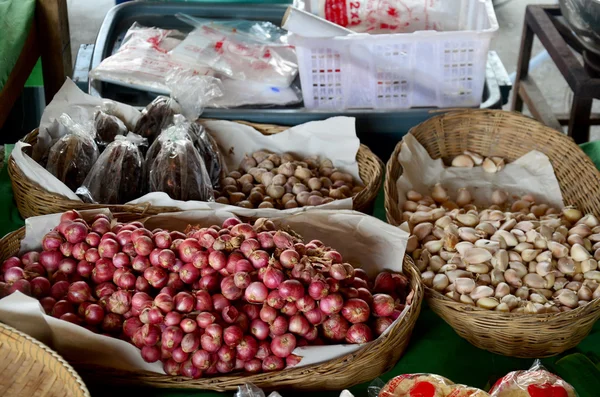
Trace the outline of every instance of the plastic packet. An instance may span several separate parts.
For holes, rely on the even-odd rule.
[[[223,95],[223,88],[220,80],[213,77],[200,75],[189,69],[176,68],[167,75],[165,82],[171,93],[171,97],[177,101],[181,108],[181,112],[188,120],[196,120],[202,114],[203,110],[210,101]]]
[[[218,189],[220,186],[220,181],[227,173],[225,161],[219,150],[219,148],[216,142],[201,124],[193,122],[188,130],[194,141],[194,144],[204,162],[208,174],[212,185],[214,189]]]
[[[261,23],[254,30],[255,22],[243,21],[215,22],[195,18],[182,14],[176,14],[179,18],[196,27],[178,46],[170,51],[173,61],[196,65],[204,65],[225,76],[238,80],[247,80],[280,87],[288,87],[294,80],[298,72],[298,65],[295,50],[282,39],[285,35],[281,34],[277,36],[270,34],[264,27],[266,23]]]
[[[123,136],[127,134],[128,128],[122,120],[117,115],[113,114],[115,106],[114,103],[106,101],[94,112],[94,125],[96,132],[96,142],[100,150],[103,151],[107,145],[114,141],[116,136],[121,135]]]
[[[164,96],[159,96],[142,110],[142,114],[133,130],[133,132],[148,140],[148,143],[151,145],[164,128],[172,124],[174,115],[180,113],[181,113],[181,107],[174,99]]]
[[[490,391],[491,397],[553,397],[557,396],[566,397],[577,397],[577,394],[573,387],[559,377],[546,370],[539,360],[535,360],[533,365],[529,370],[521,371],[513,371],[497,381]]]
[[[339,25],[360,33],[382,34],[393,33],[410,33],[423,30],[456,30],[459,26],[454,26],[459,19],[456,13],[457,7],[442,0],[294,0],[294,6],[312,13]]]
[[[57,121],[60,128],[65,130],[60,132],[61,138],[53,144],[48,153],[48,157],[46,169],[67,186],[74,191],[82,184],[91,169],[98,158],[99,152],[97,145],[94,140],[95,134],[92,125],[86,126],[76,123],[66,114],[62,114]]]
[[[401,375],[393,378],[382,387],[383,383],[379,378],[372,382],[368,389],[369,397],[412,397],[417,396],[440,397],[490,397],[487,393],[479,389],[463,385],[455,384],[448,379],[438,375],[420,373],[416,374],[409,374]]]
[[[147,140],[136,134],[130,133],[126,136],[116,136],[115,140],[107,146],[96,162],[83,183],[76,192],[84,201],[92,203],[111,204],[122,204],[144,195],[145,176],[144,169],[144,158],[140,147],[147,145]]]
[[[185,201],[191,200],[204,201],[210,201],[214,200],[213,188],[203,160],[194,145],[193,137],[189,134],[190,123],[178,118],[176,123],[164,130],[148,151],[146,158],[146,167],[148,167],[148,174],[149,192],[159,191],[167,193],[172,199]]]
[[[163,93],[169,92],[164,78],[169,72],[178,67],[191,68],[197,73],[202,75],[211,73],[210,69],[201,67],[197,68],[174,62],[168,52],[180,44],[185,37],[185,33],[175,30],[161,29],[154,27],[147,27],[134,23],[127,32],[121,45],[117,52],[106,58],[95,68],[91,70],[89,74],[90,78],[117,84]]]

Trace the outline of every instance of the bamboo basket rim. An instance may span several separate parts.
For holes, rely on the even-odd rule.
[[[22,216],[26,217],[58,212],[67,208],[90,209],[108,208],[117,212],[132,212],[144,215],[165,212],[173,212],[182,211],[176,206],[157,206],[148,202],[136,204],[94,204],[73,200],[60,194],[48,191],[42,186],[28,178],[17,165],[12,155],[8,158],[8,171],[12,184],[18,208]],[[364,186],[362,190],[352,196],[352,205],[354,210],[366,212],[373,205],[383,182],[383,175],[384,163],[366,145],[360,144],[356,156],[360,179]],[[260,124],[237,120],[233,122],[253,127],[264,135],[273,135],[284,131],[292,127],[269,124]],[[39,129],[37,128],[20,140],[33,146],[37,139]],[[40,204],[39,195],[46,196],[45,200],[60,204],[46,210],[40,210],[44,205]],[[27,205],[21,203],[21,199],[27,201]],[[36,209],[27,208],[31,206]]]
[[[278,371],[244,375],[234,374],[224,376],[195,379],[191,379],[180,376],[175,377],[164,374],[159,374],[147,371],[132,371],[109,368],[97,365],[83,363],[71,360],[72,364],[80,370],[86,380],[97,376],[104,375],[102,379],[106,381],[108,374],[114,384],[130,384],[134,381],[139,384],[161,388],[202,389],[218,391],[235,390],[239,384],[251,382],[262,388],[273,388],[276,384],[282,388],[320,390],[324,386],[310,387],[310,382],[315,376],[338,375],[349,368],[355,360],[363,360],[367,357],[375,358],[383,356],[381,348],[393,349],[391,354],[396,354],[397,358],[390,362],[384,363],[386,369],[376,374],[373,378],[388,370],[397,362],[404,352],[408,344],[421,309],[421,305],[425,295],[419,272],[410,257],[405,254],[403,260],[403,273],[408,277],[411,288],[414,292],[411,305],[403,318],[399,321],[384,335],[378,338],[354,352],[346,354],[325,362],[294,368],[294,367]],[[0,238],[0,250],[4,251],[10,246],[13,250],[7,255],[14,255],[25,235],[25,226]],[[362,379],[367,372],[361,367],[345,384],[344,388],[372,379]],[[136,219],[140,219],[139,214],[133,214]],[[395,340],[400,334],[401,340]]]
[[[459,154],[457,150],[471,150],[474,145],[482,150],[481,155],[498,155],[506,158],[510,155],[519,156],[533,149],[544,152],[554,167],[565,205],[576,204],[583,200],[588,212],[599,215],[600,204],[589,202],[590,198],[582,198],[581,190],[589,192],[595,180],[600,187],[600,174],[591,161],[570,138],[528,117],[515,113],[496,110],[465,110],[438,115],[412,128],[409,132],[417,138],[433,159],[444,158]],[[497,353],[522,357],[531,357],[526,350],[539,343],[544,347],[548,345],[547,334],[539,337],[534,332],[544,329],[560,334],[562,340],[548,348],[549,356],[564,351],[563,347],[582,340],[590,321],[596,321],[600,316],[600,298],[591,300],[588,304],[565,312],[536,314],[498,312],[455,301],[435,290],[424,285],[425,296],[433,310],[454,328],[461,336],[477,346]],[[398,205],[397,181],[403,171],[398,159],[402,144],[400,140],[386,165],[386,179],[384,184],[386,217],[389,223],[395,226],[402,224],[402,209]],[[584,185],[578,190],[565,189],[562,178],[574,178],[560,169],[566,164],[571,167],[583,167],[591,185]],[[496,332],[495,336],[510,334],[509,328],[517,339],[508,341],[512,346],[504,347],[485,341],[486,330]],[[516,149],[498,144],[504,131],[513,141],[522,134],[527,143]],[[444,143],[455,136],[461,142],[450,144]],[[542,137],[548,146],[546,152],[541,144]],[[487,138],[472,138],[483,133]],[[578,326],[576,333],[568,330]],[[508,156],[502,156],[503,150]]]
[[[0,322],[0,328],[1,328],[19,338],[24,339],[28,342],[37,346],[43,350],[44,352],[48,354],[63,367],[67,370],[69,374],[77,383],[82,396],[86,397],[90,397],[90,394],[85,384],[79,375],[71,365],[60,355],[55,351],[51,349],[46,345],[30,336],[4,323]]]

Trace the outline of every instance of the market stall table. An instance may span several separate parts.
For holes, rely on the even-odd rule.
[[[460,337],[440,318],[424,305],[422,312],[412,336],[408,350],[393,369],[380,377],[385,382],[395,376],[406,373],[428,372],[442,375],[456,382],[487,389],[499,378],[511,371],[529,368],[533,361],[529,359],[520,359],[501,356],[476,348]],[[590,360],[598,361],[600,357],[600,322],[595,325],[590,335],[574,349],[558,356],[542,360],[547,367],[573,385],[578,391],[580,397],[597,397],[593,393],[600,389],[600,376],[596,376],[600,371]],[[119,387],[109,386],[108,380],[105,385],[87,384],[93,396],[113,396],[118,389],[119,395],[143,392],[146,397],[181,397],[188,396],[213,397],[234,394],[232,393],[200,392],[193,390],[179,390]],[[23,225],[13,200],[9,179],[5,167],[0,174],[0,228],[3,235]],[[383,203],[383,191],[381,191],[376,204],[375,216],[381,219],[386,219]],[[356,396],[368,396],[368,382],[349,389]],[[339,396],[338,392],[314,392],[313,396]],[[291,391],[280,391],[284,397],[299,395]],[[9,144],[7,155],[11,152]],[[571,355],[577,352],[584,354]]]

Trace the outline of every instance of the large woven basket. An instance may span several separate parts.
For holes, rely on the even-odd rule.
[[[45,345],[13,328],[0,323],[0,396],[7,397],[33,396],[38,397],[89,397],[90,394],[82,380],[72,367],[61,357]]]
[[[472,110],[444,114],[430,119],[414,127],[410,132],[424,147],[432,158],[449,159],[468,150],[487,156],[498,156],[513,161],[532,150],[540,151],[548,156],[553,166],[566,205],[574,205],[586,212],[600,216],[600,174],[591,161],[570,138],[534,120],[517,113],[488,110]],[[587,305],[568,312],[557,314],[529,315],[493,312],[456,302],[429,288],[425,288],[427,301],[432,309],[449,324],[461,336],[477,347],[502,355],[530,358],[552,356],[576,346],[590,331],[594,323],[600,316],[600,300],[593,301]],[[394,225],[402,224],[402,210],[398,205],[398,194],[396,182],[403,172],[398,160],[401,144],[399,142],[387,164],[385,187],[385,205],[388,222]]]
[[[193,380],[182,377],[176,377],[141,371],[124,371],[70,361],[89,384],[120,384],[141,385],[164,388],[200,389],[220,391],[235,390],[239,385],[250,382],[264,389],[329,390],[340,390],[361,383],[372,380],[393,367],[403,354],[407,347],[414,327],[419,315],[424,294],[418,270],[409,256],[405,256],[403,264],[404,274],[409,278],[411,287],[415,291],[411,306],[403,319],[395,324],[387,334],[357,351],[323,363],[280,371],[250,375],[233,375]],[[25,234],[26,229],[22,228],[0,239],[0,263],[9,257],[18,254],[21,241]],[[139,218],[129,216],[130,221]],[[2,360],[0,355],[0,369],[2,369]],[[0,338],[0,354],[2,351]],[[0,391],[2,386],[0,381]]]
[[[59,213],[71,209],[85,209],[108,208],[115,212],[123,212],[136,213],[144,215],[152,215],[167,212],[181,211],[176,207],[153,206],[149,204],[131,205],[120,205],[90,204],[79,201],[72,200],[64,196],[49,191],[26,177],[11,156],[8,161],[8,170],[12,185],[15,199],[20,213],[24,218],[54,213]],[[381,186],[383,178],[383,162],[366,146],[361,144],[357,153],[356,159],[359,167],[359,176],[366,187],[353,197],[353,209],[365,213],[372,213],[375,200]],[[256,124],[245,122],[238,122],[251,126],[265,135],[280,133],[290,128],[288,127],[263,124]],[[37,143],[38,130],[36,129],[24,137],[21,141],[33,145]]]

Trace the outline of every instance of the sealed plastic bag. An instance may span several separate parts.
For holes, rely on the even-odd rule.
[[[491,397],[577,397],[577,394],[572,386],[557,376],[551,373],[545,369],[539,360],[535,360],[534,364],[529,370],[523,371],[515,371],[511,372],[502,378],[494,385],[490,391]]]
[[[117,136],[114,141],[107,146],[105,151],[100,156],[89,173],[82,185],[76,192],[84,201],[93,203],[110,204],[123,204],[145,194],[144,185],[145,185],[144,160],[140,147],[148,144],[146,139],[130,132],[127,136]]]
[[[141,89],[151,90],[162,93],[168,93],[168,89],[165,83],[165,76],[175,68],[184,66],[173,61],[168,52],[177,46],[184,39],[185,34],[176,30],[161,29],[154,27],[147,27],[134,23],[125,36],[122,44],[116,53],[106,58],[95,68],[91,70],[89,74],[91,78],[111,83],[123,85]],[[203,75],[212,73],[209,69],[204,67],[193,68],[196,73]],[[185,68],[192,68],[187,64]]]
[[[169,89],[171,98],[175,99],[180,106],[182,114],[189,120],[196,120],[202,113],[204,109],[210,101],[223,95],[223,88],[220,80],[210,76],[202,76],[189,69],[176,68],[166,76],[165,82]]]
[[[196,27],[182,42],[170,52],[173,61],[196,65],[204,65],[223,75],[233,79],[252,81],[280,87],[289,87],[299,71],[294,49],[283,40],[285,34],[272,35],[264,28],[266,23],[259,23],[257,29],[252,29],[258,23],[245,21],[235,21],[215,22],[195,18],[181,14],[176,15],[180,18]],[[273,26],[272,30],[278,29]]]
[[[210,135],[202,125],[195,123],[191,123],[190,133],[194,141],[195,146],[204,162],[214,190],[220,188],[220,181],[227,173],[225,162],[214,139]]]
[[[64,129],[60,134],[61,138],[51,147],[48,153],[48,157],[46,169],[67,186],[74,191],[82,184],[98,157],[99,151],[94,139],[96,134],[91,125],[85,126],[76,123],[66,114],[62,114],[58,120],[59,128]]]
[[[395,377],[381,388],[382,381],[378,378],[369,386],[368,391],[369,397],[437,397],[490,397],[487,393],[482,390],[463,385],[456,384],[444,377],[437,375],[420,373],[422,374],[408,374]]]
[[[152,101],[142,112],[142,114],[133,130],[134,133],[142,137],[147,139],[149,144],[151,145],[164,128],[173,123],[173,116],[176,114],[181,113],[181,108],[177,102],[171,98],[163,96],[159,96]]]
[[[148,171],[149,192],[166,192],[172,199],[186,201],[190,200],[205,201],[210,201],[214,200],[212,184],[203,160],[194,145],[194,141],[189,132],[190,123],[180,119],[175,124],[164,130],[148,151],[146,158],[146,165]]]
[[[100,150],[103,151],[107,145],[114,141],[116,136],[121,135],[127,135],[128,129],[124,122],[117,116],[113,114],[114,103],[110,102],[106,102],[98,108],[94,114],[94,126],[96,130],[96,142]]]

